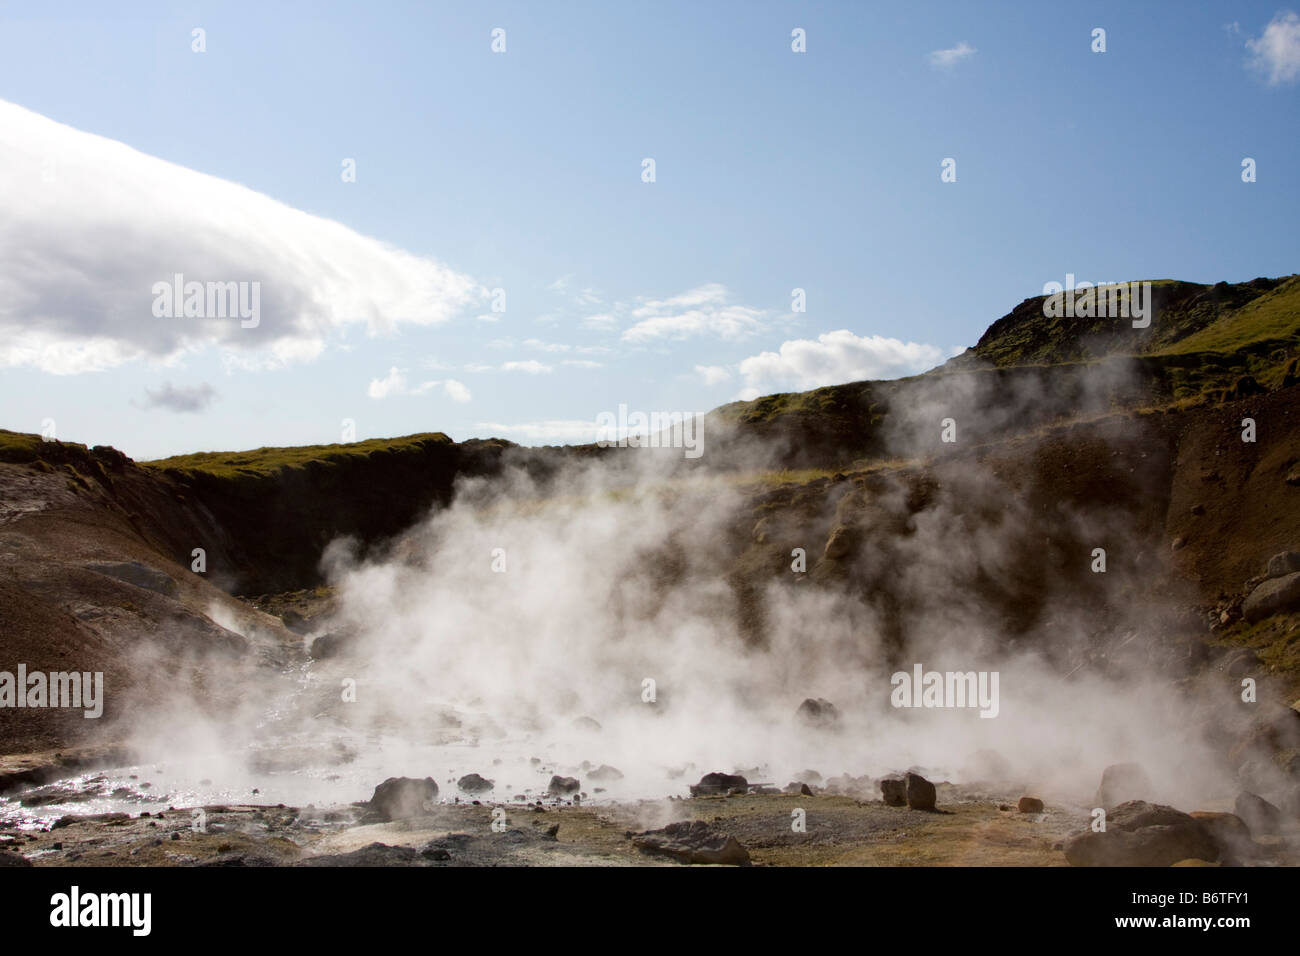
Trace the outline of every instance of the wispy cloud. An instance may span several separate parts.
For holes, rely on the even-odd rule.
[[[531,441],[587,441],[595,439],[600,432],[601,426],[594,421],[570,420],[546,420],[511,424],[486,422],[476,424],[475,429],[494,435],[515,436]]]
[[[732,376],[731,372],[721,366],[710,366],[696,365],[694,370],[703,380],[706,385],[714,385],[723,383],[731,380]]]
[[[762,330],[767,313],[762,310],[734,303],[726,287],[718,283],[709,283],[666,299],[645,301],[631,310],[630,314],[634,324],[622,333],[622,340],[636,345],[665,340],[680,340],[703,336],[712,336],[732,340],[739,339]]]
[[[1290,84],[1300,80],[1300,16],[1292,11],[1283,11],[1275,15],[1260,37],[1248,39],[1246,44],[1252,55],[1249,61],[1250,67],[1267,78],[1267,83],[1271,86]]]
[[[928,55],[928,60],[932,66],[942,69],[949,69],[959,62],[972,56],[978,51],[963,40],[954,47],[932,51]]]
[[[470,402],[472,396],[468,388],[456,379],[438,380],[427,380],[413,387],[409,383],[406,370],[392,367],[384,378],[372,380],[367,391],[370,398],[379,400],[392,396],[415,396],[427,394],[436,389],[441,388],[446,396],[458,403]]]
[[[11,103],[0,101],[0,262],[0,366],[26,366],[67,374],[111,367],[136,360],[173,361],[187,353],[216,348],[237,364],[272,366],[315,358],[344,326],[360,325],[373,335],[406,324],[439,324],[485,301],[485,292],[474,280],[434,260],[420,257],[239,185],[152,157],[112,140],[76,130]],[[244,328],[238,320],[155,317],[153,286],[180,273],[190,282],[260,282],[260,322]]]
[[[524,360],[520,361],[510,361],[503,363],[500,367],[502,371],[511,372],[522,372],[530,374],[544,374],[552,372],[553,368],[535,360]]]
[[[207,382],[196,386],[174,386],[169,382],[164,382],[159,390],[145,389],[146,395],[144,402],[144,408],[156,408],[179,413],[197,413],[208,407],[216,397],[217,393]]]

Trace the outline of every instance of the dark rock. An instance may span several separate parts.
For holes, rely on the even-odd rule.
[[[713,794],[727,794],[735,791],[746,792],[748,788],[748,780],[743,776],[718,772],[713,772],[704,775],[697,784],[690,787],[691,797]]]
[[[33,863],[19,853],[0,853],[0,868],[9,867],[32,867]]]
[[[1300,605],[1300,571],[1278,577],[1267,579],[1253,589],[1242,605],[1242,613],[1248,623],[1255,623],[1279,612],[1293,609]]]
[[[1124,763],[1108,766],[1103,772],[1102,780],[1095,799],[1097,805],[1108,809],[1129,801],[1138,801],[1148,796],[1151,789],[1151,782],[1141,765],[1134,763]]]
[[[1254,848],[1249,827],[1242,819],[1234,814],[1219,812],[1193,811],[1188,815],[1203,825],[1220,850],[1220,858],[1226,861],[1234,861]]]
[[[463,791],[469,793],[478,793],[493,789],[495,781],[481,777],[478,773],[471,773],[461,777],[457,783],[458,788]]]
[[[562,796],[574,794],[580,790],[581,785],[578,779],[571,777],[562,777],[558,775],[553,775],[548,785],[548,794],[555,796]]]
[[[345,656],[355,651],[360,638],[360,632],[354,628],[342,628],[319,635],[312,641],[309,651],[310,656],[318,661]]]
[[[890,806],[907,806],[907,781],[900,777],[886,777],[879,782],[884,802]]]
[[[1253,833],[1272,834],[1279,832],[1282,827],[1284,817],[1281,810],[1275,805],[1253,793],[1244,790],[1236,799],[1234,808],[1236,814]]]
[[[648,831],[632,836],[633,845],[645,852],[667,855],[682,862],[692,864],[715,864],[749,866],[751,861],[748,852],[734,837],[714,831],[702,820],[673,823],[659,830]]]
[[[801,703],[796,712],[796,718],[806,725],[824,728],[834,726],[839,720],[840,716],[838,710],[830,701],[823,699],[814,699],[808,698]]]
[[[1196,859],[1212,862],[1219,860],[1220,849],[1207,826],[1189,815],[1171,807],[1134,800],[1117,805],[1106,817],[1106,832],[1086,832],[1065,840],[1064,851],[1068,862],[1075,866],[1168,866],[1183,860]]]
[[[420,816],[428,812],[426,804],[435,801],[438,795],[438,786],[432,778],[419,779],[394,776],[377,786],[368,804],[368,818],[381,822],[386,822]]]
[[[936,789],[934,785],[919,774],[909,772],[906,776],[906,799],[909,809],[931,811],[935,810],[936,798]]]
[[[1045,810],[1044,802],[1039,798],[1028,796],[1022,796],[1018,802],[1017,808],[1020,813],[1043,813]]]
[[[428,846],[421,851],[421,856],[427,859],[435,861],[449,861],[451,856],[448,850],[444,848],[436,846]]]
[[[257,854],[225,852],[219,855],[197,864],[198,867],[211,868],[275,867],[279,865],[279,861],[274,858]]]

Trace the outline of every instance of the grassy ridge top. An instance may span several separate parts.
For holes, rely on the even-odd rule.
[[[161,470],[228,478],[269,476],[287,469],[302,468],[313,462],[325,465],[425,449],[432,445],[449,445],[454,444],[447,434],[435,432],[416,434],[388,439],[373,439],[352,443],[283,447],[265,447],[239,452],[207,452],[176,456],[139,463],[144,467]]]

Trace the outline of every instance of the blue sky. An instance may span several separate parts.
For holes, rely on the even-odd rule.
[[[98,4],[0,4],[0,196],[15,215],[0,216],[0,427],[33,432],[51,418],[61,439],[115,445],[138,459],[189,451],[338,441],[347,418],[359,439],[441,429],[457,439],[494,434],[527,443],[581,440],[602,410],[702,411],[742,396],[919,371],[974,343],[987,325],[1051,281],[1175,278],[1206,282],[1290,274],[1300,260],[1300,22],[1285,3],[914,3],[559,3],[135,4],[107,15]],[[150,314],[150,284],[178,272],[199,280],[262,282],[263,318],[256,329]],[[940,182],[941,161],[956,159],[957,182]],[[1241,182],[1242,158],[1257,161],[1257,182]],[[1093,28],[1106,29],[1106,53],[1091,52]],[[806,30],[806,53],[791,51],[793,28]],[[792,289],[806,290],[806,312],[792,312]],[[642,159],[655,160],[655,182],[642,182]],[[505,29],[505,53],[490,49],[496,27]],[[344,160],[356,160],[356,182],[343,182]],[[205,52],[193,52],[193,28],[204,30]]]

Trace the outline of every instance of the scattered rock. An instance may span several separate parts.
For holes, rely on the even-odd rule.
[[[1267,579],[1253,589],[1242,605],[1243,615],[1248,623],[1256,623],[1274,614],[1300,606],[1300,571]]]
[[[478,793],[493,789],[495,781],[481,777],[478,773],[471,773],[461,777],[457,782],[458,788],[467,793]]]
[[[1018,802],[1017,808],[1020,813],[1043,813],[1045,810],[1044,802],[1039,798],[1028,796],[1022,796]]]
[[[1108,766],[1103,772],[1102,780],[1095,799],[1097,805],[1104,808],[1115,807],[1128,801],[1139,801],[1148,796],[1151,789],[1151,781],[1142,766],[1136,763],[1124,763]]]
[[[1244,822],[1251,832],[1265,834],[1272,834],[1280,831],[1284,818],[1281,810],[1275,805],[1253,793],[1244,790],[1236,799],[1234,808],[1237,816]]]
[[[795,794],[807,796],[814,796],[813,792],[806,782],[792,781],[785,786],[784,792],[790,794]]]
[[[298,861],[292,865],[300,867],[382,867],[418,865],[423,858],[421,853],[411,846],[391,846],[376,842],[357,850],[346,853],[323,855]]]
[[[746,778],[740,775],[717,772],[711,772],[703,776],[697,784],[690,786],[691,797],[714,794],[727,794],[737,791],[743,793],[747,792],[749,784]]]
[[[647,831],[633,836],[633,845],[642,851],[666,855],[685,863],[694,864],[716,864],[746,866],[750,865],[750,857],[747,850],[732,836],[716,832],[706,822],[697,820],[672,823],[659,830]]]
[[[801,703],[796,712],[796,719],[809,726],[824,728],[834,726],[839,720],[840,716],[838,710],[830,701],[820,698],[816,699],[808,698]]]
[[[380,822],[384,822],[421,816],[427,812],[426,804],[435,800],[438,795],[438,784],[430,777],[419,779],[394,776],[377,786],[368,804],[368,816]]]
[[[936,789],[934,785],[919,774],[909,772],[906,776],[906,801],[909,809],[931,811],[936,810]]]
[[[907,781],[900,777],[886,777],[879,782],[884,802],[890,806],[907,806]]]
[[[573,794],[579,791],[581,786],[580,781],[576,778],[553,775],[548,785],[548,794],[555,796],[565,796]]]

